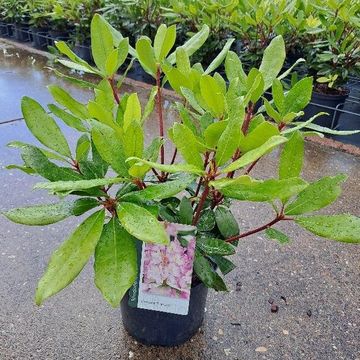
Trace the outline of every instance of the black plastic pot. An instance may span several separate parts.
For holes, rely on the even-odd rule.
[[[8,24],[5,22],[0,22],[0,36],[5,37],[9,36],[8,35]]]
[[[46,49],[48,44],[48,29],[44,28],[37,28],[31,27],[30,30],[32,36],[33,46],[39,49]]]
[[[208,289],[201,283],[194,286],[191,291],[188,315],[179,315],[130,307],[128,304],[129,297],[127,292],[121,302],[121,309],[123,325],[128,333],[138,341],[147,345],[170,346],[176,346],[184,343],[190,339],[199,329],[203,322],[205,310],[206,301]]]
[[[147,74],[142,68],[140,64],[136,61],[135,60],[132,67],[128,73],[128,77],[132,79],[150,84],[154,85],[155,80],[154,79],[151,75]]]
[[[14,27],[14,38],[19,41],[23,42],[27,42],[31,40],[28,27],[21,24],[15,24]]]
[[[326,112],[330,115],[324,115],[316,119],[313,123],[326,127],[334,129],[337,128],[339,119],[341,112],[340,110],[342,109],[347,98],[349,95],[349,91],[345,94],[339,95],[333,95],[318,93],[314,91],[312,95],[311,101],[309,105],[304,109],[304,113],[303,120],[305,121],[309,119],[313,116],[320,112]]]
[[[87,62],[92,62],[92,57],[90,45],[86,44],[76,44],[73,50],[74,52],[74,53]]]
[[[56,30],[50,30],[49,33],[48,41],[48,45],[53,46],[55,41],[61,41],[61,40],[65,41],[69,39],[69,37],[70,33],[68,32]]]
[[[7,23],[7,35],[8,37],[12,37],[14,32],[14,25],[10,23]]]

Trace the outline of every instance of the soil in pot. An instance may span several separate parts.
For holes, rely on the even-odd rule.
[[[318,125],[334,129],[337,128],[339,120],[341,113],[339,110],[343,109],[344,104],[346,100],[349,95],[349,90],[345,88],[341,89],[338,91],[326,91],[322,88],[315,88],[312,95],[311,101],[308,106],[304,109],[304,113],[303,120],[305,121],[320,112],[326,112],[330,115],[324,115],[315,120],[314,123]]]
[[[14,38],[19,41],[24,42],[32,41],[31,40],[30,34],[29,30],[29,27],[19,24],[15,24],[14,27]]]
[[[142,309],[132,307],[128,305],[129,297],[128,291],[121,302],[121,309],[123,325],[128,333],[138,341],[147,345],[170,346],[174,346],[182,344],[189,340],[192,336],[196,334],[203,322],[204,318],[206,301],[208,290],[202,283],[197,283],[192,287],[189,305],[189,310],[187,315],[179,315],[168,313]]]

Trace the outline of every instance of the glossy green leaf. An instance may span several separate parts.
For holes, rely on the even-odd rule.
[[[168,235],[165,230],[164,224],[160,223],[155,216],[150,213],[149,211],[138,205],[132,203],[126,202],[120,202],[117,207],[117,213],[120,221],[122,225],[126,230],[128,232],[136,238],[142,241],[149,243],[162,244],[166,245],[169,243],[169,239]]]
[[[297,194],[303,190],[308,186],[306,182],[299,178],[295,178],[279,180],[274,179],[264,180],[255,180],[247,176],[241,176],[236,179],[221,179],[211,182],[210,184],[220,191],[225,196],[239,200],[246,201],[271,201],[277,199],[286,199]]]
[[[86,160],[88,157],[89,151],[90,153],[91,144],[87,134],[83,134],[78,140],[77,142],[76,149],[76,161]]]
[[[218,121],[213,123],[206,128],[204,132],[204,137],[206,142],[211,148],[215,148],[221,136],[228,124],[228,120],[221,120],[223,121]]]
[[[196,274],[204,284],[206,287],[215,289],[217,291],[227,291],[227,288],[222,278],[218,275],[209,262],[203,255],[196,254],[194,265],[194,270]]]
[[[57,117],[61,119],[65,124],[77,130],[82,132],[86,132],[87,128],[83,124],[81,119],[69,113],[64,110],[53,104],[49,104],[48,107],[51,112]]]
[[[110,53],[107,58],[105,63],[105,67],[106,75],[110,77],[111,77],[117,72],[119,68],[125,61],[127,57],[129,49],[129,43],[128,38],[124,38],[120,43],[118,48],[116,48],[110,52]]]
[[[272,84],[274,80],[278,75],[283,66],[285,59],[286,55],[285,50],[285,44],[281,34],[273,39],[265,50],[259,70],[262,74],[264,79],[264,90],[267,90]]]
[[[219,206],[215,209],[214,213],[215,215],[216,224],[221,234],[224,238],[228,238],[239,234],[239,225],[231,211],[227,208],[223,206]]]
[[[203,168],[203,161],[199,151],[199,148],[197,140],[195,136],[191,130],[183,124],[175,123],[173,127],[173,141],[182,156],[188,164],[192,164],[198,168]]]
[[[191,202],[188,198],[184,196],[181,200],[179,207],[179,217],[180,223],[185,224],[191,225],[193,216],[193,210]]]
[[[218,267],[222,273],[223,274],[225,275],[229,273],[236,268],[236,266],[233,262],[226,258],[222,256],[218,255],[213,255],[212,254],[211,259]]]
[[[287,141],[286,137],[278,136],[273,136],[263,144],[259,147],[246,153],[237,160],[232,163],[220,172],[225,173],[233,171],[243,167],[255,161],[264,155],[269,152],[274,148]]]
[[[143,201],[150,200],[159,200],[169,198],[178,194],[182,191],[186,189],[187,186],[193,182],[195,176],[189,175],[185,175],[180,178],[176,180],[168,181],[164,183],[156,184],[152,185],[148,185],[145,189],[125,194],[123,197],[123,201],[128,201],[139,199]]]
[[[278,230],[273,228],[269,228],[265,230],[265,233],[268,238],[272,240],[276,240],[277,241],[282,245],[286,244],[290,242],[290,238],[285,234]]]
[[[226,75],[229,81],[230,81],[236,78],[239,78],[241,84],[246,84],[247,77],[243,69],[241,61],[238,56],[235,52],[229,51],[227,54],[225,61],[225,69]]]
[[[175,44],[176,36],[176,25],[172,25],[168,27],[165,26],[167,25],[161,24],[157,31],[157,33],[154,40],[154,51],[156,59],[160,62],[167,56],[174,45]]]
[[[91,133],[93,141],[98,152],[101,156],[119,175],[126,176],[128,175],[128,167],[125,161],[126,157],[124,151],[119,135],[111,128],[103,124],[94,122]]]
[[[210,64],[205,71],[205,74],[209,74],[211,73],[219,67],[223,62],[231,46],[235,39],[233,37],[232,39],[228,39],[224,46],[220,52]]]
[[[200,218],[197,224],[198,231],[204,232],[209,231],[211,231],[215,226],[215,218],[214,211],[211,209],[206,209],[201,212]]]
[[[205,75],[200,78],[200,85],[201,95],[205,102],[208,108],[212,115],[218,118],[221,118],[224,112],[225,108],[225,100],[221,90],[215,79],[208,75]]]
[[[172,173],[182,172],[186,173],[190,173],[200,175],[204,174],[204,170],[193,165],[189,164],[182,164],[182,163],[170,165],[162,164],[157,163],[143,159],[141,159],[136,157],[132,157],[127,159],[127,161],[137,160],[140,164],[146,164],[152,167],[161,171]]]
[[[57,181],[51,182],[39,183],[34,186],[34,189],[46,189],[54,192],[75,191],[83,190],[88,189],[99,186],[103,186],[113,184],[124,182],[127,182],[127,179],[121,178],[105,178],[101,179],[82,180],[74,181]]]
[[[360,218],[352,215],[346,214],[340,215],[320,215],[301,217],[296,217],[295,222],[302,227],[315,234],[316,235],[330,239],[342,242],[353,243],[360,244]]]
[[[71,283],[81,271],[86,264],[93,253],[96,245],[101,234],[104,220],[104,211],[102,210],[93,214],[80,224],[72,234],[52,255],[46,271],[40,280],[36,291],[35,300],[38,306],[47,298],[57,293]]]
[[[303,135],[300,131],[296,131],[290,136],[289,141],[285,143],[281,153],[279,167],[279,178],[282,179],[297,177],[301,174],[302,166],[303,168],[304,150],[304,139]]]
[[[303,125],[302,127],[308,128],[322,133],[334,135],[350,135],[359,134],[360,130],[335,130],[325,127],[309,122],[303,123],[294,123],[294,125],[298,125],[296,127]],[[327,113],[319,113],[323,115]],[[316,115],[319,116],[319,114]]]
[[[176,50],[176,65],[179,71],[183,74],[189,74],[191,70],[191,66],[189,57],[186,51],[183,47],[178,47]]]
[[[21,108],[27,126],[32,133],[42,144],[59,153],[67,157],[71,157],[71,153],[67,142],[59,127],[53,119],[49,116],[38,102],[28,97],[23,97],[21,103]]]
[[[131,125],[133,121],[136,121],[140,122],[141,118],[141,106],[137,93],[132,93],[128,98],[127,100],[126,107],[124,114],[124,124],[123,126],[125,131],[130,125]]]
[[[104,297],[113,307],[117,307],[128,289],[130,288],[136,279],[138,270],[137,267],[137,253],[135,244],[135,240],[120,224],[117,218],[112,218],[104,227],[101,235],[96,247],[94,267],[95,275],[95,283]]]
[[[132,156],[139,157],[143,157],[144,143],[144,136],[143,129],[137,121],[133,121],[127,128],[124,133],[123,144],[124,152],[126,157],[130,157]]]
[[[214,238],[201,237],[197,240],[196,244],[201,251],[207,255],[231,255],[235,253],[235,249],[234,246],[229,243],[228,243],[223,240]]]
[[[199,104],[194,95],[194,93],[190,90],[184,87],[181,87],[180,89],[182,94],[187,101],[192,107],[192,108],[200,114],[204,114],[205,112]]]
[[[288,215],[300,215],[306,213],[312,212],[320,209],[329,205],[335,201],[341,193],[341,189],[340,184],[346,180],[347,176],[343,174],[338,175],[333,177],[325,177],[315,182],[310,184],[308,187],[298,194],[297,198],[290,204],[286,207],[285,212]]]
[[[304,109],[311,99],[312,91],[313,81],[312,77],[305,77],[299,81],[290,89],[285,98],[284,103],[284,113],[294,112],[296,113]]]
[[[210,30],[208,26],[204,24],[199,32],[198,32],[194,35],[182,45],[182,47],[186,52],[189,57],[197,51],[204,44],[207,39],[209,35]],[[169,56],[167,60],[172,64],[174,64],[176,60],[176,56],[175,53],[174,53]]]
[[[55,100],[57,102],[64,107],[69,110],[72,114],[81,119],[88,119],[89,115],[86,106],[83,104],[74,99],[69,93],[60,87],[56,85],[49,85],[48,88],[51,94]]]
[[[156,76],[157,69],[155,56],[154,51],[154,50],[151,45],[151,42],[149,38],[145,36],[141,36],[137,41],[136,44],[136,48],[137,56],[142,67],[143,67],[145,71],[154,77]]]
[[[109,56],[114,48],[113,36],[109,28],[106,24],[104,19],[98,14],[95,14],[91,22],[91,43],[92,55],[95,63],[97,67],[101,70],[105,72],[106,62]]]

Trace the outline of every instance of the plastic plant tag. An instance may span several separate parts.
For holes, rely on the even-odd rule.
[[[189,306],[196,237],[196,227],[181,224],[167,223],[166,230],[170,238],[170,242],[169,246],[153,244],[139,242],[139,264],[140,270],[138,279],[130,289],[129,294],[129,305],[138,308],[181,315],[187,315]]]

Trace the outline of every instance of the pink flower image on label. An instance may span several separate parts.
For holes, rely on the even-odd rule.
[[[189,300],[190,294],[195,247],[195,237],[189,236],[187,245],[184,247],[176,237],[170,242],[169,246],[150,244],[145,244],[143,255],[143,264],[142,285],[141,287],[142,291],[150,294]],[[169,233],[173,235],[170,230]]]

